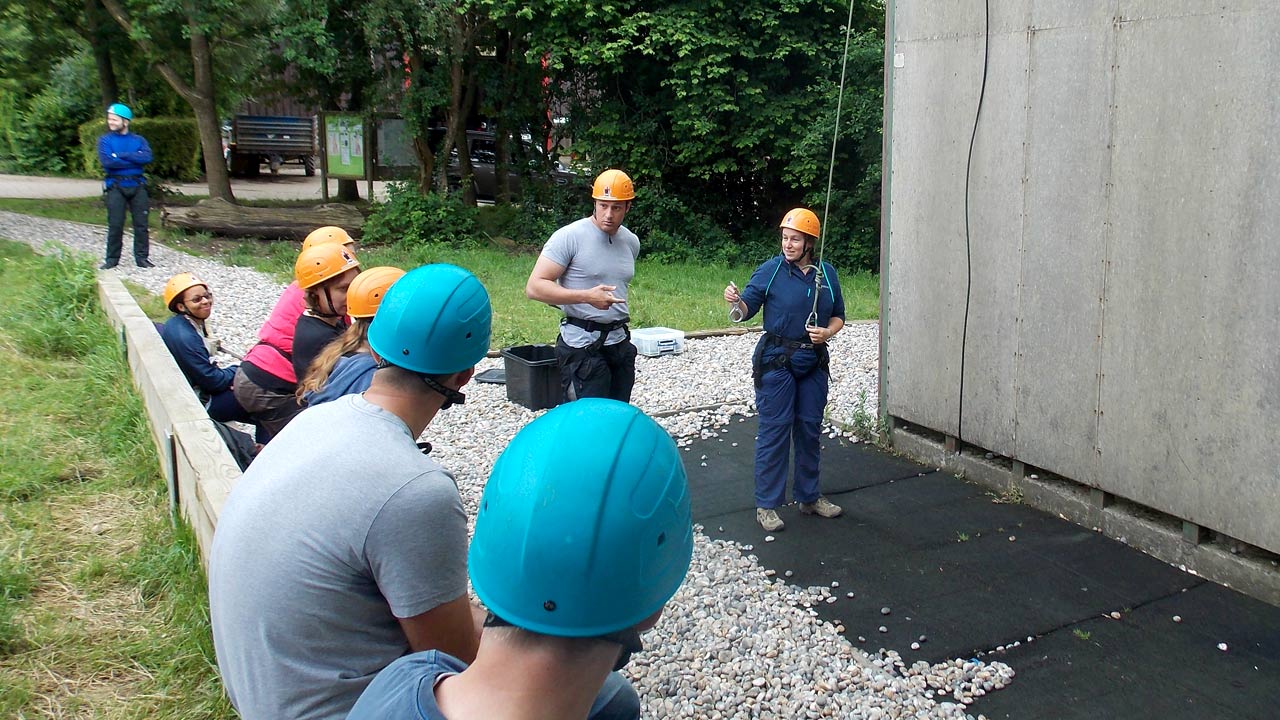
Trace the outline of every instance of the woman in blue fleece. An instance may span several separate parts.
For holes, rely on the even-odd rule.
[[[160,335],[182,372],[197,394],[212,419],[222,422],[235,421],[253,423],[250,415],[236,400],[232,391],[233,382],[238,365],[221,368],[212,360],[212,354],[219,350],[219,340],[211,334],[207,325],[213,306],[213,298],[207,284],[193,274],[184,272],[174,276],[167,282],[163,292],[163,298],[167,306],[174,314],[162,327]],[[265,439],[259,436],[258,441],[262,443]]]
[[[133,251],[135,264],[142,268],[155,267],[149,258],[148,214],[149,202],[143,171],[145,166],[152,162],[152,150],[144,138],[128,130],[133,114],[127,106],[117,103],[107,108],[107,123],[109,132],[99,138],[97,149],[100,162],[105,172],[104,193],[108,214],[108,232],[105,258],[100,270],[117,267],[122,252],[123,232],[126,210],[131,214],[133,223]]]

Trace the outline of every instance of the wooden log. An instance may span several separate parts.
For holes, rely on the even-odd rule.
[[[255,207],[238,205],[217,198],[202,200],[193,206],[165,206],[162,215],[162,224],[233,237],[254,237],[300,241],[315,228],[328,225],[342,227],[354,236],[359,236],[364,216],[352,206],[333,203],[307,207]]]

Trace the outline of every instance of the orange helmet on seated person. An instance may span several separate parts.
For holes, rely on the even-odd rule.
[[[323,243],[302,251],[295,262],[295,278],[300,288],[305,290],[318,285],[353,268],[358,268],[360,264],[354,253],[341,244]]]
[[[172,312],[177,312],[175,306],[186,290],[196,286],[208,287],[207,283],[190,272],[182,272],[173,276],[167,281],[162,294],[163,301],[168,309]]]
[[[352,318],[373,318],[388,289],[406,272],[402,269],[389,266],[380,266],[365,270],[359,274],[351,284],[347,292],[347,314]]]
[[[321,244],[331,243],[352,246],[348,249],[353,249],[355,241],[344,228],[336,226],[324,226],[314,230],[304,239],[301,249],[306,250]]]

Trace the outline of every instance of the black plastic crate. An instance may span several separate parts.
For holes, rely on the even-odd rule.
[[[560,404],[563,394],[554,346],[540,344],[509,347],[501,351],[505,366],[507,399],[533,410],[552,408]]]

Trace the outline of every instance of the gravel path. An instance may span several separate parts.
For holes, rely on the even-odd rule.
[[[830,597],[830,588],[804,588],[773,581],[744,546],[697,533],[691,573],[656,629],[646,636],[649,649],[634,659],[628,669],[648,707],[649,715],[661,718],[966,718],[965,702],[1008,683],[1014,672],[1004,664],[957,660],[932,666],[922,662],[907,666],[892,649],[868,657],[808,608]],[[748,365],[756,335],[688,340],[683,355],[638,360],[634,403],[651,414],[663,414],[660,420],[681,446],[701,437],[712,437],[737,414],[754,413]],[[439,415],[425,434],[436,447],[433,456],[456,474],[464,504],[473,518],[489,469],[509,438],[538,414],[506,400],[503,386],[472,383],[466,405]],[[226,346],[241,353],[248,348],[284,286],[262,273],[188,255],[153,243],[154,269],[138,269],[126,260],[114,271],[158,294],[171,274],[188,270],[209,280],[217,298],[213,317]],[[857,323],[847,326],[832,346],[830,418],[836,423],[849,423],[864,393],[869,409],[877,402],[878,324]],[[56,242],[100,259],[106,228],[0,212],[0,235],[47,251]],[[485,359],[479,369],[502,366],[500,359]]]

